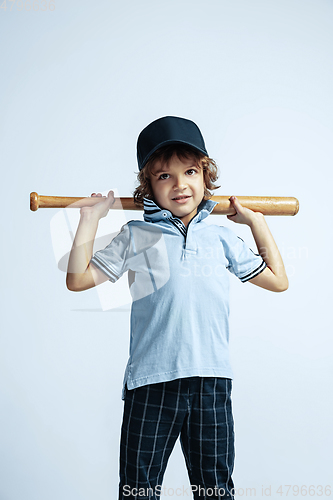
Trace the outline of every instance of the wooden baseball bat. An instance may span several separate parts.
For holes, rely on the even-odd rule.
[[[297,215],[299,208],[299,201],[294,197],[243,196],[236,196],[242,205],[256,212],[260,212],[265,215]],[[39,208],[80,208],[84,206],[92,206],[102,200],[100,197],[75,197],[45,196],[39,195],[35,192],[30,193],[30,210],[35,211]],[[220,215],[233,215],[235,212],[229,200],[230,196],[212,196],[212,200],[218,202],[212,213]],[[115,198],[115,202],[110,209],[137,210],[143,210],[143,208],[135,204],[133,198],[129,197],[123,197],[119,198]]]

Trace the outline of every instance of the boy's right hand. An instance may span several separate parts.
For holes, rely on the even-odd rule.
[[[114,193],[111,189],[106,197],[99,193],[92,193],[91,197],[100,197],[101,201],[92,206],[82,207],[80,211],[81,216],[95,216],[98,220],[106,216],[109,210],[115,201]]]

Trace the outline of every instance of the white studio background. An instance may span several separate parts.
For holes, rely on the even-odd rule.
[[[280,485],[304,486],[315,485],[317,499],[321,486],[332,485],[332,297],[330,279],[332,234],[331,204],[333,145],[333,2],[328,0],[230,0],[106,1],[45,1],[25,2],[0,0],[1,70],[0,87],[0,140],[2,184],[2,266],[1,326],[0,500],[102,500],[118,498],[118,452],[122,412],[121,389],[129,342],[129,304],[119,304],[115,309],[103,308],[97,289],[75,294],[65,288],[65,272],[58,268],[51,232],[52,220],[61,211],[41,209],[34,213],[29,210],[29,192],[51,195],[82,196],[115,188],[121,196],[131,196],[135,185],[137,135],[150,121],[165,115],[183,116],[196,122],[203,132],[208,151],[220,166],[220,189],[215,194],[295,196],[301,201],[298,216],[266,219],[284,256],[291,288],[278,295],[231,278],[231,349],[234,372],[233,399],[236,428],[236,462],[234,478],[238,498],[249,496],[245,488],[255,488],[256,498],[282,498],[276,491]],[[177,444],[165,475],[166,497],[190,498],[185,464]],[[213,215],[208,222],[229,226],[255,249],[249,229]],[[142,216],[138,211],[122,213],[124,221]],[[104,231],[114,224],[110,213]]]

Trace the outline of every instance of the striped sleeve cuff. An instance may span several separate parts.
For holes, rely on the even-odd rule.
[[[255,277],[261,273],[267,266],[266,262],[262,259],[262,261],[259,266],[252,271],[246,275],[240,278],[241,283],[242,282],[245,282]]]
[[[91,260],[90,262],[103,272],[103,273],[107,275],[110,281],[114,283],[115,282],[119,279],[119,276],[118,276],[113,272],[110,269],[105,263],[98,255],[94,255]]]

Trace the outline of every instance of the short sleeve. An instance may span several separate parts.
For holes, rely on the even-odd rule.
[[[125,224],[121,229],[118,235],[113,238],[109,245],[107,245],[105,249],[97,251],[93,256],[90,262],[107,275],[111,282],[116,282],[127,269],[126,264],[128,250],[130,243],[130,233],[128,224]]]
[[[225,227],[221,227],[222,233],[222,242],[225,254],[229,264],[227,269],[240,279],[240,281],[245,282],[259,275],[267,266],[265,262],[261,256],[253,252],[240,237],[233,233],[233,231]]]

